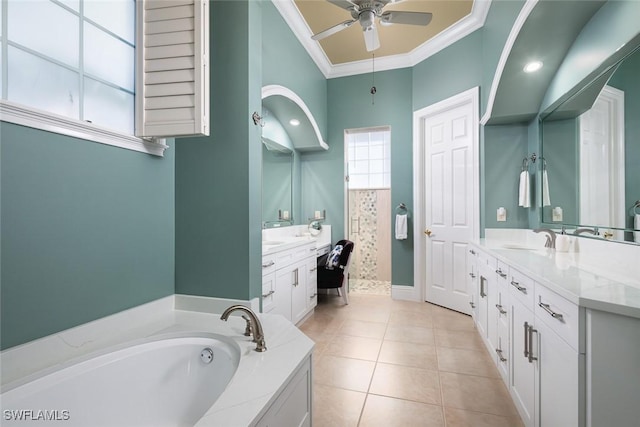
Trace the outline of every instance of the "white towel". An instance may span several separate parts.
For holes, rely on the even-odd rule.
[[[527,208],[530,207],[530,190],[529,175],[528,171],[525,170],[520,173],[519,188],[519,206]]]
[[[635,214],[634,219],[634,229],[636,230],[640,230],[640,214]],[[640,231],[636,231],[635,233],[634,231],[634,241],[640,243]]]
[[[395,231],[395,235],[397,240],[402,240],[407,239],[407,214],[397,214],[396,216]]]
[[[543,195],[542,193],[543,202],[543,206],[551,206],[549,188],[548,176],[547,171],[546,169],[543,170],[542,181],[542,187]]]

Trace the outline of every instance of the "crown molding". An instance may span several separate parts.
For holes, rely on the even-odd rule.
[[[376,58],[375,63],[375,71],[381,71],[412,67],[475,31],[484,25],[492,0],[475,0],[470,14],[460,20],[445,30],[408,53]],[[294,0],[272,0],[272,2],[290,28],[326,78],[335,78],[368,73],[372,71],[372,65],[370,59],[333,65],[317,42],[311,39],[313,33],[295,5]]]

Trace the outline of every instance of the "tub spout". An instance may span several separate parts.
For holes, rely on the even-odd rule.
[[[250,309],[242,305],[233,305],[226,309],[221,316],[220,320],[226,321],[231,313],[235,311],[243,311],[248,317],[247,325],[251,326],[246,329],[247,332],[253,333],[253,341],[256,342],[256,347],[255,351],[259,352],[263,352],[267,350],[262,326],[256,314]],[[242,317],[246,320],[247,318],[243,315]]]

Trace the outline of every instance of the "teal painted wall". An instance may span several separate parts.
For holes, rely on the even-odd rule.
[[[541,127],[544,151],[542,153],[547,162],[548,169],[549,191],[551,206],[543,207],[542,212],[543,223],[552,223],[552,208],[558,206],[563,209],[563,223],[570,224],[579,224],[579,126],[577,117],[563,120],[551,121],[544,121]]]
[[[518,206],[519,175],[522,169],[522,159],[527,157],[528,127],[524,124],[516,124],[512,125],[488,126],[484,127],[484,155],[485,159],[484,178],[485,228],[529,228],[529,209]],[[497,222],[497,210],[500,206],[507,209],[507,220],[503,222]],[[531,181],[535,176],[535,165],[531,165],[529,169]],[[536,189],[532,185],[532,190]]]
[[[492,0],[489,12],[482,30],[482,61],[483,67],[482,86],[484,90],[481,93],[481,116],[487,110],[487,103],[491,87],[500,57],[504,48],[504,45],[511,31],[512,26],[524,4],[524,0]]]
[[[251,119],[252,112],[261,111],[262,61],[261,48],[262,2],[224,1],[211,3],[211,135],[207,137],[181,139],[176,141],[176,293],[247,300],[259,296],[261,288],[261,150],[260,127],[254,125]]]
[[[174,289],[174,148],[169,148],[162,158],[2,122],[0,129],[2,216],[1,229],[1,345],[4,349],[72,327],[172,294]]]
[[[316,120],[321,134],[326,142],[328,121],[327,116],[327,81],[314,62],[288,26],[271,1],[264,1],[262,11],[263,15],[262,40],[262,55],[263,59],[262,74],[262,84],[266,86],[275,84],[285,86],[302,98]]]
[[[483,84],[483,45],[482,30],[478,30],[464,38],[414,66],[412,70],[412,87],[413,97],[412,110],[416,111],[469,89]],[[482,88],[481,93],[486,89]]]
[[[308,153],[303,154],[302,172],[305,194],[303,202],[303,212],[327,209],[327,223],[332,225],[333,238],[334,242],[345,237],[344,215],[345,211],[344,203],[345,177],[344,130],[377,126],[391,126],[391,203],[393,207],[404,201],[412,212],[412,111],[411,68],[376,73],[375,80],[377,91],[374,105],[370,94],[371,82],[371,75],[363,75],[332,79],[328,83],[329,124],[328,141],[329,148],[328,152]],[[392,283],[396,285],[413,285],[413,256],[412,221],[410,221],[407,240],[399,241],[392,239]]]

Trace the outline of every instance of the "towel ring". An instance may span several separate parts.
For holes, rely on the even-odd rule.
[[[640,200],[639,200],[635,202],[632,208],[635,215],[640,215]]]
[[[399,213],[408,212],[408,210],[405,204],[404,203],[400,203],[396,208],[396,213]]]

